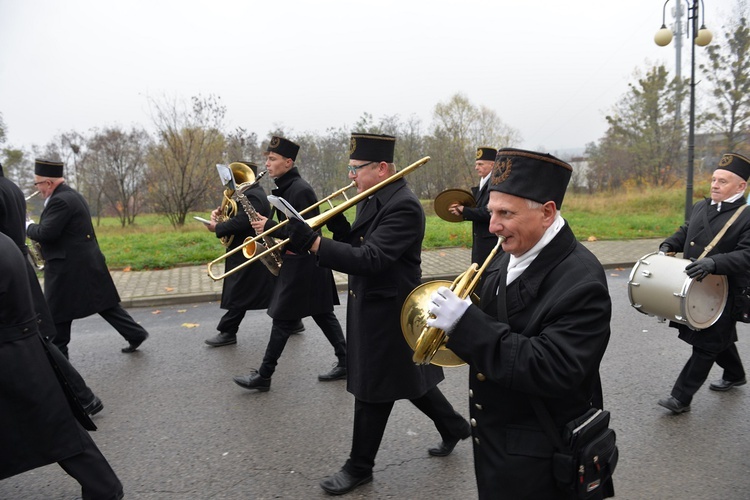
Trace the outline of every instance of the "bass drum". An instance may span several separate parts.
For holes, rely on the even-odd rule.
[[[728,284],[726,276],[709,275],[700,282],[688,277],[684,271],[690,260],[652,253],[641,257],[631,271],[628,283],[628,293],[630,304],[640,312],[648,315],[666,319],[685,325],[694,330],[701,330],[709,327],[715,323],[723,312],[728,296]]]

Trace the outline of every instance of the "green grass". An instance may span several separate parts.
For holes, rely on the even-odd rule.
[[[562,213],[579,239],[617,240],[643,238],[658,238],[668,236],[682,223],[684,212],[684,191],[681,187],[669,190],[649,188],[611,194],[599,194],[593,195],[571,194],[566,195]],[[202,224],[193,220],[192,215],[209,216],[205,211],[190,215],[185,228],[173,229],[165,217],[151,214],[137,216],[135,225],[121,228],[117,218],[103,218],[96,230],[100,245],[111,269],[129,268],[133,270],[170,268],[182,265],[205,264],[223,254],[224,250],[213,233],[208,232]],[[434,215],[431,201],[423,201],[427,218],[426,231],[423,248],[471,246],[471,222],[448,223]],[[697,200],[708,192],[707,183],[697,184],[694,190]],[[351,222],[354,217],[355,209],[350,209],[346,215]],[[324,227],[324,236],[331,236]]]

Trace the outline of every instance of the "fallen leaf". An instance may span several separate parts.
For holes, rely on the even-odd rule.
[[[596,237],[592,235],[587,238],[587,241],[592,242],[597,241],[597,238]]]
[[[127,267],[126,267],[121,271],[126,272],[131,272],[132,268],[129,266]]]
[[[617,277],[619,276],[619,273],[611,273],[610,276]]]
[[[177,310],[178,313],[183,313],[187,311],[186,309],[180,309],[182,310]]]
[[[170,292],[174,291],[174,288],[172,287],[165,287],[165,291]]]
[[[161,314],[161,311],[159,310],[154,310],[156,311],[152,311],[152,314]]]
[[[195,323],[183,323],[181,326],[188,328],[194,328],[200,326],[199,324]]]

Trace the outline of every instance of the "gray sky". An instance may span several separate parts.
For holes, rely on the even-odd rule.
[[[45,144],[57,134],[73,130],[84,133],[95,127],[140,125],[152,130],[149,99],[188,99],[194,95],[217,95],[227,108],[226,124],[230,130],[239,125],[263,138],[277,124],[294,133],[352,126],[365,111],[377,118],[385,115],[418,116],[425,128],[431,123],[433,107],[460,92],[474,104],[491,108],[524,138],[520,147],[553,151],[581,147],[602,137],[606,128],[605,115],[626,91],[634,70],[658,62],[674,68],[674,42],[664,49],[656,46],[652,40],[662,21],[662,0],[465,0],[461,1],[251,0],[129,0],[0,0],[0,107],[8,132],[8,145],[19,148]],[[705,22],[716,39],[735,2],[728,0],[706,0]],[[689,52],[683,55],[683,76],[689,73]]]

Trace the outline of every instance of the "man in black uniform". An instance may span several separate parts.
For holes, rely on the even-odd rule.
[[[33,306],[39,317],[39,330],[47,345],[47,349],[75,395],[88,415],[93,415],[103,410],[103,403],[87,385],[79,373],[52,342],[56,332],[53,320],[34,269],[27,257],[26,262],[26,269],[33,301]],[[26,201],[20,188],[9,179],[4,176],[2,165],[0,165],[0,231],[11,238],[25,257],[29,256],[25,242]]]
[[[266,309],[269,305],[274,280],[274,276],[261,261],[246,266],[223,279],[220,308],[227,310],[220,320],[217,329],[220,333],[204,341],[207,344],[214,347],[236,344],[239,326],[248,310]],[[246,238],[256,236],[248,216],[241,203],[237,201],[237,212],[225,221],[219,221],[223,215],[221,206],[211,213],[211,223],[206,225],[208,230],[216,233],[217,238],[232,238],[226,250],[229,252],[242,245]],[[260,216],[270,216],[270,205],[261,184],[253,184],[242,193]],[[240,250],[226,259],[224,272],[228,272],[247,260]],[[257,177],[257,165],[248,161],[240,162],[252,170],[253,175]]]
[[[505,238],[502,255],[491,262],[484,276],[479,306],[472,305],[469,299],[461,300],[449,288],[441,287],[433,296],[429,311],[435,316],[426,323],[448,333],[447,347],[470,365],[469,395],[477,486],[480,499],[508,498],[571,499],[570,493],[558,487],[553,474],[554,441],[544,431],[533,405],[535,401],[547,410],[559,434],[568,422],[580,417],[593,407],[602,408],[602,389],[599,374],[599,367],[610,337],[611,302],[604,270],[594,255],[580,244],[559,211],[572,171],[571,166],[551,155],[515,149],[499,149],[490,180],[490,231]],[[611,480],[591,493],[591,499],[613,496]]]
[[[723,370],[722,379],[710,384],[709,389],[716,391],[724,391],[746,383],[745,371],[735,344],[737,340],[736,322],[732,315],[736,294],[750,285],[750,210],[745,209],[735,220],[713,249],[703,258],[688,264],[685,271],[689,277],[701,280],[709,274],[726,275],[728,279],[728,299],[721,315],[713,325],[700,331],[694,331],[687,326],[675,323],[669,325],[678,328],[679,338],[692,346],[692,354],[674,384],[670,397],[659,400],[658,404],[677,414],[689,411],[693,396],[706,380],[715,361]],[[711,199],[699,201],[694,205],[689,221],[660,245],[660,251],[665,253],[682,252],[685,259],[695,260],[738,209],[745,205],[744,193],[750,173],[750,159],[737,154],[729,153],[723,155],[712,176],[711,189]]]
[[[264,392],[270,390],[271,378],[288,339],[303,317],[311,316],[333,347],[338,361],[330,372],[317,376],[321,382],[346,378],[346,343],[340,324],[332,309],[339,303],[333,275],[330,269],[317,268],[313,255],[287,244],[282,255],[283,263],[275,285],[267,314],[273,319],[270,337],[261,367],[247,375],[234,377],[234,382],[246,389],[253,389]],[[267,148],[266,168],[278,187],[271,194],[284,198],[298,213],[314,204],[318,201],[313,189],[301,176],[294,164],[299,150],[298,145],[284,138],[273,136]],[[251,224],[258,235],[278,224],[270,218],[262,217]],[[287,237],[287,226],[273,232],[272,237],[283,239]],[[318,215],[320,211],[316,208],[306,213],[308,217]],[[279,222],[287,218],[276,210]]]
[[[62,162],[37,159],[35,163],[35,185],[46,203],[38,224],[29,221],[26,228],[28,237],[40,243],[45,261],[44,276],[45,296],[55,323],[56,333],[53,342],[67,358],[73,319],[81,318],[97,313],[115,328],[130,344],[121,351],[132,354],[148,337],[147,331],[133,320],[120,304],[120,298],[97,242],[88,205],[83,197],[64,182]]]
[[[357,205],[357,216],[350,228],[343,214],[329,221],[328,228],[333,232],[334,239],[321,238],[304,223],[291,221],[294,244],[316,254],[319,266],[333,269],[349,274],[349,294],[347,306],[347,340],[349,349],[347,390],[355,396],[352,446],[349,458],[339,472],[321,481],[320,486],[329,494],[342,494],[370,481],[376,457],[394,402],[401,399],[408,399],[433,421],[442,439],[441,444],[427,451],[434,456],[445,456],[451,453],[458,442],[471,434],[468,422],[456,412],[437,386],[444,378],[442,368],[434,365],[418,366],[412,361],[412,352],[401,333],[400,322],[401,307],[407,297],[421,282],[421,247],[425,229],[425,214],[418,199],[401,177]],[[394,158],[395,140],[394,136],[354,133],[350,145],[349,178],[355,181],[360,193],[386,180],[396,173]]]
[[[0,415],[0,480],[39,467],[56,462],[81,485],[83,500],[106,500],[123,498],[123,487],[115,473],[90,436],[76,419],[47,358],[39,332],[36,312],[33,308],[32,296],[27,275],[25,259],[15,243],[4,234],[0,234],[0,338]]]
[[[470,188],[476,202],[474,207],[468,207],[458,203],[452,205],[448,208],[453,214],[462,216],[464,220],[472,222],[472,234],[473,238],[472,249],[472,262],[481,265],[486,259],[497,243],[497,237],[489,231],[490,215],[487,206],[489,199],[489,177],[492,170],[497,152],[496,148],[486,147],[478,147],[476,154],[475,168],[480,178],[480,185]]]

